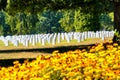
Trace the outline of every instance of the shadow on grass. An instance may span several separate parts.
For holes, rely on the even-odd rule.
[[[15,61],[19,61],[20,63],[24,63],[24,62],[26,59],[22,58],[20,59],[10,59],[0,60],[0,67],[6,67],[13,66],[13,62]],[[30,58],[32,59],[28,59],[30,61],[35,60],[35,58]]]
[[[75,46],[63,46],[51,48],[41,48],[29,49],[25,49],[11,50],[0,50],[0,53],[9,53],[7,54],[13,53],[26,52],[42,52],[51,54],[53,51],[57,50],[61,53],[72,50],[80,49],[84,49],[82,48],[87,49],[88,45],[83,45],[77,46],[79,45]],[[29,59],[29,61],[31,61],[35,59],[36,58],[22,58],[18,59],[6,59],[0,60],[0,65],[1,67],[5,66],[3,67],[13,66],[13,62],[17,60],[18,61],[21,63],[25,62],[24,61],[24,60]],[[94,45],[96,44],[92,44],[90,46]]]
[[[40,48],[26,49],[21,49],[7,50],[0,50],[0,53],[13,53],[26,52],[40,52],[51,53],[56,50],[58,50],[60,53],[65,52],[69,50],[83,49],[84,47],[84,49],[88,47],[88,46],[92,46],[96,44],[91,44],[89,45],[83,45],[69,46],[62,46],[49,48]]]

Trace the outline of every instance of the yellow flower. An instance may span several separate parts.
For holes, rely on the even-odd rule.
[[[91,76],[87,76],[86,75],[85,80],[92,80],[92,77]]]
[[[119,45],[116,43],[114,43],[113,46],[116,47]]]
[[[14,61],[13,64],[19,64],[19,61]]]
[[[15,61],[13,62],[14,66],[7,67],[0,67],[0,80],[6,80],[10,79],[15,80],[21,80],[21,79],[25,80],[29,79],[30,80],[49,80],[50,78],[50,74],[51,74],[55,71],[60,70],[61,72],[57,74],[60,74],[60,76],[64,76],[64,79],[62,80],[76,80],[85,78],[85,80],[92,80],[92,76],[93,77],[96,79],[103,78],[107,76],[111,76],[108,79],[120,78],[119,73],[120,75],[120,69],[119,71],[120,65],[119,67],[120,51],[120,46],[115,43],[113,45],[109,44],[107,44],[106,48],[108,49],[104,50],[104,47],[102,43],[101,43],[97,45],[92,47],[89,51],[83,50],[78,50],[65,52],[60,54],[58,51],[53,52],[53,54],[52,56],[48,55],[42,56],[38,56],[35,61],[34,59],[32,62],[30,62],[27,60],[24,61],[24,63],[20,64],[19,61]],[[104,45],[106,45],[105,42]]]

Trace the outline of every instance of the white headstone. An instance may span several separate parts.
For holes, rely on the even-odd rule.
[[[42,45],[45,45],[45,39],[43,37],[42,41]]]
[[[81,41],[84,41],[85,37],[84,33],[82,33],[81,37]]]
[[[65,36],[67,43],[70,43],[70,39],[67,33],[65,33]]]
[[[61,39],[64,40],[64,36],[65,37],[63,32],[62,34],[61,32]]]
[[[5,40],[3,41],[5,45],[6,46],[10,45],[9,44],[7,39],[3,39]]]
[[[58,33],[57,38],[58,43],[60,43],[60,33]]]
[[[35,38],[33,36],[32,41],[32,45],[35,46]]]

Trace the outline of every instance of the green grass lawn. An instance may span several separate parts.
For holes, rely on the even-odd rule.
[[[24,46],[21,44],[17,47],[13,46],[13,44],[12,43],[8,43],[11,45],[7,46],[4,46],[3,42],[1,40],[0,43],[0,51],[5,50],[5,51],[12,50],[16,50],[14,51],[19,50],[23,50],[19,52],[6,52],[8,53],[4,52],[0,53],[0,60],[3,60],[6,59],[4,60],[9,59],[21,59],[22,58],[26,59],[31,58],[35,58],[40,55],[51,55],[51,53],[47,53],[45,50],[44,52],[42,51],[36,52],[38,51],[32,52],[24,52],[24,50],[31,49],[37,49],[35,48],[39,49],[43,50],[41,49],[47,50],[49,48],[56,48],[57,50],[57,47],[64,47],[62,48],[69,46],[69,47],[73,46],[71,47],[79,46],[77,47],[82,47],[82,45],[86,45],[84,46],[97,43],[103,42],[105,42],[100,39],[96,38],[92,39],[94,38],[90,39],[87,39],[79,43],[78,44],[77,40],[73,40],[69,43],[68,43],[64,40],[59,43],[57,43],[54,45],[46,43],[46,44],[47,45],[43,46],[39,43],[38,43],[34,46],[33,47],[30,43],[28,47]],[[107,41],[113,39],[111,38],[107,38]]]
[[[5,46],[3,42],[1,40],[0,43],[0,50],[5,50],[18,49],[28,49],[32,48],[30,49],[37,48],[51,48],[63,46],[70,46],[83,45],[96,44],[94,43],[104,42],[99,38],[91,38],[87,39],[78,43],[77,40],[71,40],[70,43],[66,43],[68,42],[65,40],[63,40],[59,43],[56,42],[55,46],[54,44],[53,46],[51,42],[50,45],[47,41],[44,46],[40,43],[36,43],[36,45],[34,46],[31,44],[30,43],[28,47],[26,46],[21,45],[23,44],[19,44],[19,46],[15,47],[17,46],[15,46],[10,42],[9,41],[9,46]],[[111,38],[107,38],[107,40],[113,39]]]

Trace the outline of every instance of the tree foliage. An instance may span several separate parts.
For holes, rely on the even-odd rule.
[[[8,13],[6,18],[1,20],[6,23],[3,24],[8,24],[5,26],[9,26],[10,30],[8,31],[12,34],[25,34],[44,33],[48,33],[57,32],[68,31],[66,32],[73,31],[86,31],[90,30],[94,31],[102,29],[105,27],[108,31],[109,30],[108,28],[110,25],[110,30],[114,22],[110,22],[111,20],[108,15],[104,15],[104,14],[108,14],[111,12],[113,12],[113,2],[118,1],[116,0],[76,0],[0,0],[0,4],[4,4],[0,6],[1,11],[2,9],[6,11]],[[2,26],[1,24],[2,27],[0,27],[2,31],[6,29],[8,29]],[[106,20],[103,19],[105,18]],[[105,21],[102,21],[103,20]]]
[[[91,27],[91,24],[92,26],[90,19],[91,21],[92,15],[91,17],[90,13],[86,13],[86,14],[82,12],[81,13],[81,8],[80,7],[76,9],[68,10],[67,11],[65,10],[63,11],[64,15],[63,18],[58,22],[60,22],[62,27],[63,27],[65,31],[69,32],[70,31],[87,31],[93,29],[89,27]]]
[[[44,30],[48,33],[59,32],[61,32],[62,29],[60,24],[59,21],[62,17],[62,13],[58,11],[54,11],[49,10],[45,11],[42,13],[42,16],[46,18],[42,24],[45,29],[46,27],[46,30]]]
[[[5,10],[7,4],[7,0],[0,0],[0,10]]]
[[[102,1],[98,0],[0,0],[0,4],[2,4],[1,7],[2,8],[4,9],[5,8],[7,12],[11,14],[15,14],[17,12],[31,13],[33,14],[37,12],[43,11],[45,9],[59,10],[62,9],[74,9],[79,7],[86,8],[82,10],[89,12],[88,11],[94,10],[92,9],[94,8],[98,10],[96,11],[102,12],[109,11],[113,8],[110,8],[112,3],[114,3],[110,0],[100,0]]]
[[[85,5],[83,3],[91,2],[93,0],[28,0],[30,1],[26,0],[7,0],[8,6],[7,4],[7,8],[8,12],[17,12],[15,11],[19,12],[17,11],[22,12],[31,12],[29,13],[39,12],[40,10],[49,9],[57,10],[60,9],[65,9],[66,7],[66,9],[78,7],[76,6],[81,5]]]
[[[113,12],[112,12],[108,14],[104,14],[106,13],[100,15],[99,17],[99,21],[101,26],[100,28],[103,30],[113,30],[115,28],[113,27],[114,23],[113,20],[114,22],[113,18],[114,20],[113,16]]]
[[[14,16],[12,16],[8,15],[8,18],[6,20],[7,24],[10,26],[11,30],[11,34],[31,34],[35,33],[35,29],[37,21],[38,21],[37,16],[38,15],[27,15],[24,13],[18,13]]]
[[[10,28],[6,22],[7,14],[3,11],[1,11],[0,14],[0,35],[5,35],[3,36],[9,35],[11,31],[10,32]]]

